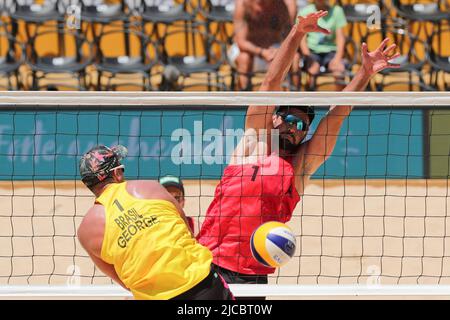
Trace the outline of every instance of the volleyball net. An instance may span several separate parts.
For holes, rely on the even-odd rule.
[[[316,116],[307,138],[311,137],[330,104],[356,106],[341,129],[332,155],[313,176],[288,224],[297,235],[297,248],[292,260],[269,277],[269,285],[230,285],[236,296],[351,295],[423,295],[450,294],[450,203],[449,192],[450,144],[450,94],[446,92],[363,92],[359,93],[211,92],[140,93],[62,92],[3,92],[0,99],[0,296],[83,296],[124,297],[129,295],[96,268],[76,238],[76,231],[83,217],[94,201],[93,194],[79,181],[78,162],[83,153],[98,144],[127,146],[129,152],[125,162],[127,179],[155,179],[168,174],[177,176],[184,180],[186,196],[185,213],[194,219],[196,233],[200,228],[218,183],[236,144],[242,136],[247,105],[315,105]]]

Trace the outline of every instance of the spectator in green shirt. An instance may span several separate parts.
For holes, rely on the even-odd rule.
[[[345,70],[344,58],[345,38],[344,28],[348,24],[343,9],[339,5],[330,6],[327,0],[314,0],[312,3],[300,10],[298,15],[302,17],[314,12],[321,10],[326,10],[330,13],[318,21],[318,25],[323,28],[327,29],[332,32],[328,35],[316,32],[308,33],[301,43],[300,47],[304,60],[306,69],[308,73],[314,76],[322,72],[331,72],[335,76],[336,80],[341,79]],[[336,90],[341,91],[344,85],[336,84]]]

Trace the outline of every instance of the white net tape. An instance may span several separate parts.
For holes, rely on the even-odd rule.
[[[398,106],[410,106],[410,105],[427,107],[438,106],[449,106],[450,93],[446,92],[197,92],[193,93],[189,92],[84,92],[19,92],[10,91],[0,93],[0,106],[9,106],[14,105],[18,107],[23,106],[53,105],[64,106],[97,106],[101,105],[114,106],[139,105],[146,106],[155,105],[178,106],[183,105],[228,106],[263,105],[310,105],[319,106],[330,105],[330,101],[336,105]]]

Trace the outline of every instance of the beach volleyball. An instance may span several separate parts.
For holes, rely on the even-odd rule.
[[[286,264],[294,254],[296,246],[296,239],[292,230],[284,223],[274,221],[270,221],[263,224],[254,231],[251,237],[250,244],[253,257],[260,263],[268,267],[280,267]]]

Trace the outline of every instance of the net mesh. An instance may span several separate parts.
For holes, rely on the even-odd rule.
[[[91,146],[101,143],[106,145],[123,144],[130,150],[125,162],[127,179],[155,179],[167,174],[177,175],[184,179],[186,194],[186,214],[194,218],[196,233],[201,226],[207,209],[214,197],[214,192],[232,150],[211,147],[215,140],[211,138],[216,132],[237,137],[244,124],[245,108],[224,106],[221,110],[184,106],[168,110],[164,106],[148,108],[122,108],[118,110],[79,110],[75,104],[72,108],[45,110],[8,108],[0,112],[0,285],[19,284],[110,284],[111,280],[96,269],[76,238],[76,230],[95,197],[79,182],[78,160]],[[357,106],[341,128],[334,153],[315,174],[295,210],[289,223],[297,237],[296,253],[290,262],[268,278],[271,284],[358,284],[365,283],[400,284],[450,284],[449,156],[450,144],[450,108],[441,106],[423,109],[414,105],[398,108],[393,106],[375,107]],[[184,154],[182,163],[173,162],[174,153],[179,152],[182,141]],[[327,108],[317,108],[317,119],[323,117]],[[202,141],[201,148],[195,148],[195,140]],[[189,139],[181,138],[181,133],[189,133]]]

